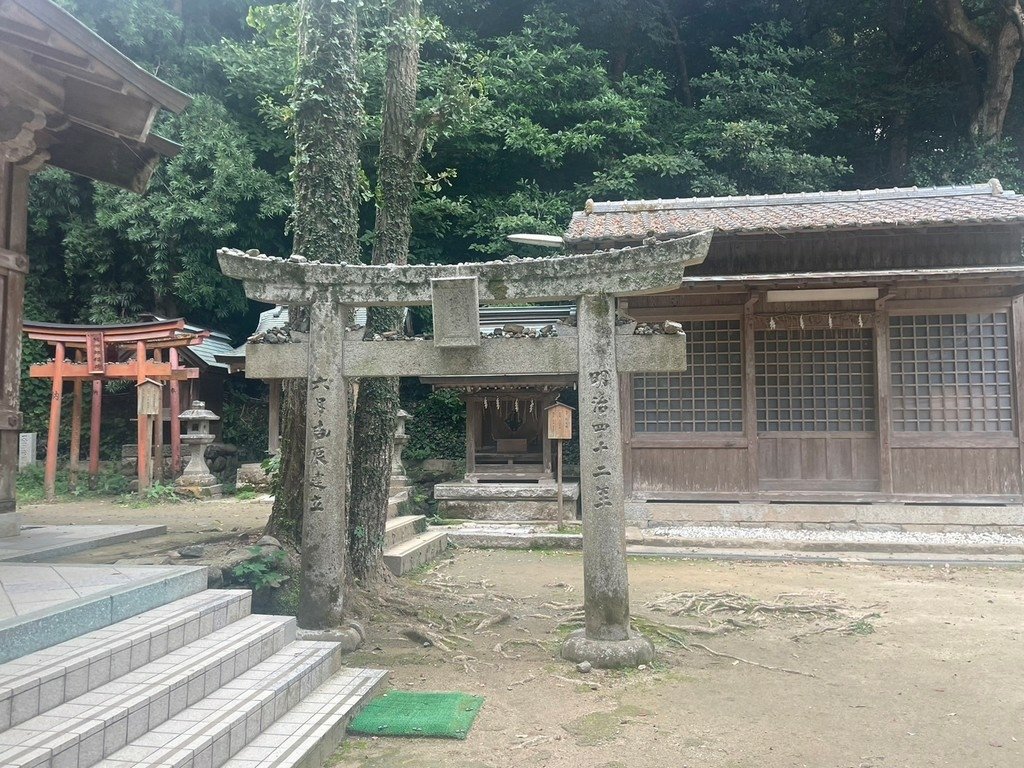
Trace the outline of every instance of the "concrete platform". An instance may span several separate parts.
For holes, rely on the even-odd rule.
[[[988,532],[852,531],[792,530],[768,527],[691,526],[683,527],[647,529],[627,528],[627,553],[640,555],[714,557],[725,559],[813,559],[817,561],[903,561],[921,558],[931,563],[945,563],[967,559],[1024,565],[1024,536]],[[448,529],[453,541],[462,546],[488,548],[546,548],[579,549],[583,546],[581,532],[559,532],[550,524],[468,522]]]
[[[556,484],[524,483],[474,483],[459,481],[435,484],[433,493],[438,505],[438,514],[444,518],[498,521],[538,521],[558,520],[557,489]],[[579,484],[574,482],[563,483],[563,496],[564,518],[571,521],[576,519],[579,494]]]
[[[164,535],[168,530],[165,525],[63,525],[59,526],[22,526],[19,536],[0,538],[0,562],[39,562],[106,545],[126,542],[148,537]]]
[[[207,586],[207,568],[192,566],[127,566],[2,563],[0,567],[0,663],[39,650],[201,591]]]
[[[1024,533],[1024,504],[860,503],[812,503],[747,501],[736,503],[651,501],[627,501],[625,511],[628,524],[643,527],[700,525],[723,526],[737,525],[741,526],[872,531],[925,531],[954,532],[987,531]]]

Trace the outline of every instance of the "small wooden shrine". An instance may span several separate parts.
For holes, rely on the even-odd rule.
[[[114,380],[134,380],[139,391],[138,446],[138,479],[140,491],[150,485],[155,467],[159,479],[163,464],[163,435],[162,402],[168,402],[171,429],[170,442],[172,473],[176,475],[181,471],[180,411],[181,407],[180,382],[199,377],[199,369],[182,366],[178,352],[188,346],[200,343],[209,332],[187,333],[183,318],[121,325],[79,325],[27,322],[22,327],[29,338],[45,342],[54,348],[53,360],[30,365],[29,377],[52,379],[52,390],[45,465],[45,487],[47,498],[54,497],[62,398],[65,380],[71,380],[73,395],[72,406],[70,471],[73,483],[77,478],[81,442],[83,382],[91,382],[89,469],[90,480],[94,482],[99,470],[100,427],[103,382]],[[166,395],[162,389],[165,381],[168,385]],[[150,464],[154,451],[156,460]]]
[[[512,381],[488,377],[440,380],[430,377],[420,379],[425,383],[457,392],[466,405],[466,482],[534,482],[553,481],[554,475],[550,441],[547,436],[545,409],[554,403],[563,389],[573,386],[575,382],[565,377],[537,377],[525,376]]]

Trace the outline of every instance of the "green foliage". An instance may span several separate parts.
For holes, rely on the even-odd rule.
[[[176,503],[181,501],[181,497],[177,495],[175,486],[171,484],[154,483],[142,493],[140,495],[143,500],[156,504],[159,503]]]
[[[232,579],[235,583],[257,591],[272,588],[280,587],[290,577],[281,570],[286,560],[286,552],[276,549],[272,550],[257,546],[248,547],[250,558],[236,566],[232,571]]]
[[[456,459],[463,458],[465,454],[465,407],[457,394],[449,390],[439,390],[432,392],[412,408],[413,419],[406,423],[409,440],[403,455],[407,461],[419,461],[429,458]]]
[[[261,463],[261,467],[268,478],[270,493],[276,496],[280,488],[280,454],[276,454],[264,459]]]
[[[268,403],[264,397],[250,394],[249,388],[240,383],[229,380],[225,388],[225,398],[221,414],[222,422],[222,437],[224,441],[237,447],[243,460],[251,461],[265,456],[268,443]]]
[[[784,44],[791,28],[784,23],[757,25],[750,33],[737,37],[735,48],[711,50],[719,68],[695,80],[693,86],[706,93],[698,107],[696,120],[686,142],[720,180],[708,191],[747,194],[781,191],[806,191],[834,187],[849,168],[843,158],[817,155],[809,151],[809,142],[818,132],[836,125],[836,115],[817,102],[814,80],[794,74],[795,67],[813,57],[811,48],[794,48]]]
[[[77,486],[72,490],[69,479],[70,475],[67,469],[58,469],[55,482],[55,493],[58,498],[98,498],[120,496],[128,492],[130,485],[130,480],[114,467],[101,467],[94,487],[90,487],[89,478],[87,471],[80,471]],[[16,497],[19,504],[39,502],[45,499],[44,480],[44,467],[40,463],[19,471],[16,477]]]
[[[1020,189],[1024,184],[1024,172],[1015,141],[1004,139],[998,143],[980,144],[966,140],[947,146],[937,143],[929,143],[927,151],[912,159],[910,174],[914,182],[919,185],[937,185],[977,183],[994,177],[999,179],[1006,189]]]

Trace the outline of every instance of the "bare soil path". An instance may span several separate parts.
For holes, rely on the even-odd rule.
[[[1024,572],[1017,570],[751,564],[643,559],[630,563],[632,601],[636,618],[687,625],[713,623],[708,617],[670,616],[644,606],[670,592],[728,592],[772,602],[784,592],[790,602],[823,602],[847,606],[852,617],[879,613],[845,635],[831,619],[801,614],[759,617],[760,627],[689,639],[717,652],[805,674],[775,671],[661,642],[659,660],[651,669],[581,674],[555,656],[567,611],[552,608],[581,602],[581,557],[568,553],[465,550],[419,580],[444,587],[431,603],[434,587],[408,591],[453,647],[447,652],[410,641],[400,633],[409,620],[382,613],[368,623],[372,642],[349,663],[390,668],[394,686],[415,690],[459,690],[487,697],[468,741],[349,739],[331,762],[345,768],[495,768],[507,766],[700,767],[923,768],[933,766],[1016,768],[1024,764],[1024,627]],[[514,618],[476,633],[479,622],[506,609]],[[792,635],[828,629],[793,641]]]
[[[227,499],[202,501],[184,501],[176,503],[128,503],[112,498],[18,505],[25,525],[161,524],[167,527],[167,535],[103,547],[70,555],[63,561],[89,563],[111,563],[124,558],[136,558],[175,551],[183,545],[228,540],[262,531],[271,511],[271,501]]]

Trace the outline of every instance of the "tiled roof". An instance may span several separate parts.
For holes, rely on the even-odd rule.
[[[230,338],[226,333],[212,329],[206,329],[186,322],[184,330],[190,333],[197,333],[205,330],[209,330],[209,335],[198,344],[182,348],[181,353],[186,359],[192,358],[191,362],[226,371],[230,368],[227,364],[217,358],[221,356],[230,356],[234,354],[235,350]],[[145,314],[141,316],[159,321],[168,319],[155,314]]]
[[[574,213],[564,238],[568,246],[639,241],[653,234],[660,237],[679,236],[709,228],[732,233],[763,233],[850,229],[883,229],[958,224],[1024,223],[1024,197],[1003,190],[997,179],[987,183],[967,186],[895,188],[887,190],[826,192],[755,196],[717,197],[595,203],[589,200],[585,210]]]

